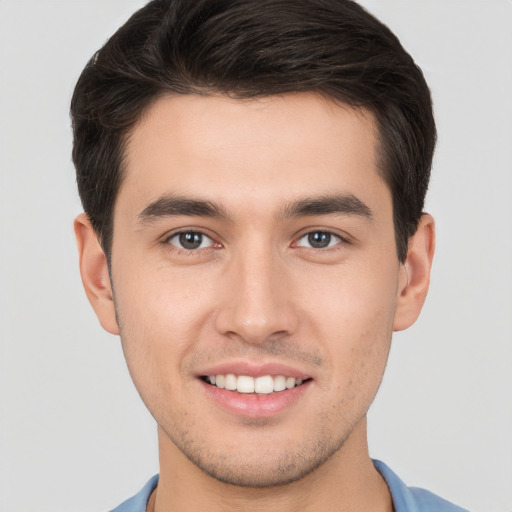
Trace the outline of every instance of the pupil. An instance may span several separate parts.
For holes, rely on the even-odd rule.
[[[308,235],[308,241],[313,248],[324,248],[329,246],[331,240],[331,236],[329,233],[321,232],[315,232]]]
[[[188,233],[181,233],[179,237],[179,241],[183,248],[188,249],[195,249],[201,246],[202,239],[202,235],[199,233],[190,232]]]

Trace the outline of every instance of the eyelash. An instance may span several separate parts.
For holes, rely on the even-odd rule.
[[[201,231],[197,230],[183,230],[178,232],[174,233],[167,237],[165,239],[163,243],[168,246],[172,246],[173,250],[186,254],[193,254],[198,252],[202,250],[217,246],[220,247],[220,245],[214,241],[212,237]],[[183,235],[198,235],[202,237],[201,246],[204,242],[204,238],[209,239],[211,243],[206,247],[200,247],[192,249],[178,246],[174,244],[170,241]]]
[[[172,246],[172,250],[177,251],[183,254],[192,255],[206,249],[222,247],[220,243],[214,241],[212,237],[205,233],[199,230],[183,230],[172,234],[164,239],[163,244],[167,246]],[[341,248],[340,246],[350,244],[350,241],[346,238],[327,230],[317,229],[304,233],[294,240],[292,247],[304,247],[306,246],[299,245],[300,240],[313,235],[326,235],[330,237],[329,244],[325,247],[306,247],[308,249],[311,249],[317,252],[324,252],[337,250]],[[182,235],[198,235],[202,237],[201,246],[204,242],[204,237],[210,240],[210,244],[206,247],[188,248],[177,246],[170,241]],[[335,243],[330,245],[332,237],[335,239]]]
[[[349,243],[346,239],[340,236],[329,231],[323,230],[313,230],[306,233],[302,235],[295,241],[293,245],[299,247],[305,247],[299,244],[300,241],[307,238],[310,245],[306,248],[312,249],[318,251],[335,250],[339,245],[345,243]],[[328,236],[328,245],[325,247],[311,247],[312,242],[311,237],[315,235]],[[334,238],[335,243],[331,244]]]

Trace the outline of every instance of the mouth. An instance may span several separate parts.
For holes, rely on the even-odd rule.
[[[227,374],[204,375],[200,377],[203,382],[217,388],[241,394],[266,395],[274,394],[302,386],[311,380],[311,378],[301,379],[284,375],[266,375],[255,377],[244,375],[237,375],[229,373]]]
[[[236,417],[257,419],[284,417],[283,414],[294,409],[298,403],[302,403],[314,388],[314,376],[296,368],[279,362],[270,362],[258,363],[237,360],[218,364],[214,367],[205,368],[197,375],[197,379],[201,384],[209,402],[227,413]]]

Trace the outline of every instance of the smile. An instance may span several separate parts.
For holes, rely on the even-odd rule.
[[[264,395],[291,389],[302,385],[305,380],[292,377],[287,377],[283,375],[272,376],[266,375],[258,377],[254,377],[245,375],[223,374],[203,376],[202,380],[218,388],[245,394],[257,394]]]

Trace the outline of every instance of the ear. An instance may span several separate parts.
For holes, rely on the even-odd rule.
[[[423,214],[416,231],[409,241],[406,261],[400,267],[400,287],[394,321],[394,330],[399,331],[410,327],[418,317],[425,301],[429,286],[431,269],[435,247],[435,226],[434,219],[428,214]]]
[[[119,328],[117,323],[111,284],[106,256],[99,242],[97,235],[90,222],[88,217],[85,213],[79,215],[74,222],[74,228],[79,257],[79,263],[82,282],[87,296],[103,328],[110,333],[115,335],[119,334]]]

